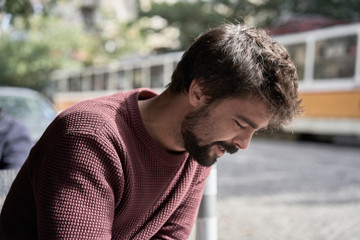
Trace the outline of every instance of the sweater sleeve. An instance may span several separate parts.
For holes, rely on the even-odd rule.
[[[37,146],[32,153],[41,160],[34,168],[33,185],[35,200],[37,205],[38,227],[38,239],[111,239],[111,233],[114,215],[114,206],[118,200],[116,196],[121,196],[122,174],[120,162],[116,157],[116,151],[100,131],[90,130],[75,124],[72,131],[60,133],[56,130],[64,127],[55,122],[48,132]],[[77,122],[81,124],[87,122],[83,119]],[[93,119],[86,119],[88,123]],[[88,126],[98,124],[94,122]]]
[[[194,186],[188,190],[181,203],[168,220],[162,227],[158,233],[151,239],[167,239],[171,240],[178,239],[176,240],[188,239],[192,229],[195,223],[205,185],[205,180],[209,173],[211,168],[206,168],[200,167],[198,174],[200,174],[200,180],[194,184]]]

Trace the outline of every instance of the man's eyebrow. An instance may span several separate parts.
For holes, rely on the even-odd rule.
[[[252,122],[252,121],[245,117],[241,115],[236,115],[236,118],[240,119],[250,126],[254,129],[258,129],[258,125]]]

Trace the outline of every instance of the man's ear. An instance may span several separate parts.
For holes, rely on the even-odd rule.
[[[202,90],[198,83],[199,82],[197,79],[193,79],[193,80],[190,85],[188,95],[189,99],[189,103],[194,107],[196,107],[205,103],[206,103],[206,98],[202,91]]]

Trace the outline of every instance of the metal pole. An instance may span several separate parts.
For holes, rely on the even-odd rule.
[[[212,169],[207,179],[198,215],[196,226],[196,240],[217,240],[217,222],[216,209],[217,187],[217,169],[215,164]]]

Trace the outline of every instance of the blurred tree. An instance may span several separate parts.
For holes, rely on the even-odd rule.
[[[21,15],[19,16],[29,17],[33,12],[32,4],[31,4],[30,0],[4,0],[4,4],[0,6],[0,12],[5,12],[13,15],[16,16]]]
[[[150,18],[154,16],[159,16],[165,19],[167,23],[165,27],[176,27],[180,31],[178,50],[182,50],[189,46],[196,36],[200,33],[210,28],[225,22],[235,22],[233,21],[243,22],[246,16],[254,13],[254,5],[247,0],[241,0],[235,1],[229,0],[207,1],[177,1],[174,3],[162,2],[164,3],[153,2],[150,9],[140,10],[139,17],[146,17]],[[162,31],[162,29],[147,28],[147,33],[149,34]]]
[[[34,7],[31,0],[2,0],[0,3],[3,2],[3,4],[0,4],[0,12],[5,12],[11,14],[15,17],[20,16],[24,17],[28,17],[32,15],[35,12],[37,12],[37,8],[40,4],[41,6],[41,11],[44,15],[48,15],[48,14],[55,5],[59,2],[67,1],[69,0],[41,0],[35,1],[37,3]]]
[[[101,20],[97,23],[96,28],[96,32],[101,40],[102,44],[105,48],[108,60],[113,60],[117,59],[121,56],[133,55],[140,54],[148,54],[150,50],[150,46],[147,44],[145,32],[142,30],[146,27],[146,22],[140,20],[131,22],[122,22],[117,19],[114,12],[104,11],[100,11]]]
[[[258,17],[263,20],[259,23],[264,26],[273,26],[279,24],[279,19],[286,15],[290,18],[294,15],[318,15],[329,18],[347,21],[360,21],[360,0],[349,0],[345,1],[333,0],[294,0],[290,1],[286,0],[264,0],[259,4],[255,6],[256,12],[255,17]]]
[[[14,22],[14,30],[2,36],[0,44],[0,85],[19,86],[28,87],[43,91],[46,86],[49,75],[54,69],[77,69],[87,65],[95,65],[103,61],[102,56],[105,52],[104,48],[98,46],[102,46],[98,39],[83,31],[81,25],[63,21],[57,18],[44,17],[39,15],[34,15],[27,18],[30,27],[26,30],[24,18],[16,18]]]
[[[178,48],[173,50],[185,49],[193,40],[198,34],[209,28],[225,22],[245,22],[249,24],[265,27],[271,27],[282,23],[283,19],[290,19],[295,16],[300,15],[319,15],[330,18],[352,21],[358,21],[360,18],[360,0],[354,0],[341,1],[337,0],[291,0],[212,0],[204,0],[186,1],[184,0],[173,3],[153,1],[150,7],[144,9],[140,9],[139,17],[150,17],[159,16],[166,20],[167,25],[163,28],[172,27],[179,29],[180,35]],[[155,32],[160,32],[164,29],[155,29],[149,28],[146,33],[151,34]]]
[[[55,69],[78,69],[84,66],[104,64],[125,55],[156,53],[163,51],[185,50],[199,33],[225,22],[245,22],[252,25],[267,27],[279,25],[283,19],[290,19],[297,14],[318,14],[331,18],[354,21],[360,19],[360,0],[341,1],[337,0],[245,0],[184,0],[163,2],[159,1],[152,1],[149,7],[139,9],[139,18],[132,22],[119,22],[114,13],[103,11],[99,6],[94,24],[94,31],[87,32],[79,19],[73,20],[69,13],[80,12],[84,0],[0,0],[0,21],[3,13],[11,14],[12,23],[9,31],[0,32],[0,85],[8,85],[27,86],[41,90],[45,87],[49,74]]]

